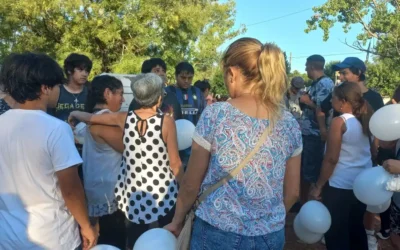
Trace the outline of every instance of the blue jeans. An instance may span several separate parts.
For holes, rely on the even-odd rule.
[[[266,235],[251,237],[223,231],[196,217],[193,228],[192,236],[190,244],[190,249],[193,250],[282,250],[285,242],[285,234],[284,229]]]

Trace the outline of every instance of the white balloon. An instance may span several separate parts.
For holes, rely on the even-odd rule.
[[[140,236],[136,242],[133,248],[133,250],[174,250],[176,249],[177,241],[176,237],[170,232],[168,230],[161,228],[156,228],[148,231],[147,231]]]
[[[377,166],[365,170],[358,175],[355,180],[353,187],[353,191],[358,200],[367,205],[372,206],[378,206],[384,203],[389,200],[393,196],[393,192],[386,190],[386,183],[390,180],[391,176],[383,167]]]
[[[369,125],[372,134],[379,139],[385,141],[392,141],[400,139],[400,104],[392,104],[381,108],[374,113],[370,120]]]
[[[311,200],[306,203],[302,206],[298,215],[302,225],[311,232],[315,233],[322,234],[326,233],[329,229],[331,225],[331,216],[327,208],[319,201]]]
[[[176,121],[177,138],[178,142],[178,149],[180,150],[184,150],[192,146],[192,139],[195,129],[195,127],[193,123],[189,121],[184,119],[181,119]]]
[[[377,206],[367,206],[367,211],[375,214],[379,214],[385,212],[389,207],[391,203],[391,199],[389,199],[389,200],[382,204]]]
[[[97,245],[94,247],[90,249],[92,250],[120,250],[119,248],[109,245],[99,244],[101,245]]]
[[[302,241],[308,244],[313,244],[321,240],[323,236],[323,234],[318,233],[314,233],[306,229],[302,224],[299,217],[299,213],[295,218],[293,226],[296,236]]]
[[[86,131],[86,129],[87,125],[85,123],[81,122],[75,126],[74,132],[73,130],[74,136],[74,137],[80,144],[84,144],[84,139]]]

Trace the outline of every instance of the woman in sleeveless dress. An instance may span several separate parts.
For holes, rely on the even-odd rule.
[[[310,192],[311,199],[320,199],[322,194],[322,201],[328,209],[332,218],[332,224],[325,236],[326,246],[328,250],[350,250],[355,249],[364,250],[368,250],[367,234],[364,228],[363,220],[366,209],[366,205],[360,202],[355,196],[353,192],[353,185],[356,178],[363,170],[372,167],[371,150],[369,139],[369,121],[372,114],[372,109],[362,95],[361,90],[357,84],[345,82],[335,88],[333,92],[332,103],[333,108],[342,115],[333,119],[329,130],[325,154],[321,171],[318,181],[313,186]]]
[[[84,141],[83,148],[83,165],[84,187],[88,205],[88,212],[93,223],[98,222],[100,227],[100,235],[98,240],[98,244],[103,244],[112,245],[119,248],[125,248],[125,235],[124,214],[117,210],[117,203],[115,199],[114,190],[120,169],[123,149],[122,136],[122,130],[116,127],[97,125],[92,125],[82,129]],[[123,85],[119,80],[111,76],[104,75],[95,77],[89,87],[85,110],[88,112],[97,114],[118,112],[124,100],[123,95]]]
[[[76,119],[91,124],[99,124],[119,127],[123,132],[123,139],[124,149],[122,161],[115,188],[115,194],[119,209],[124,212],[127,220],[127,247],[131,250],[139,235],[152,228],[165,226],[171,221],[174,213],[177,195],[178,183],[181,177],[181,163],[178,152],[175,124],[173,118],[169,117],[158,111],[162,101],[163,87],[161,78],[153,73],[139,75],[132,80],[131,86],[135,100],[143,107],[139,109],[127,112],[94,115],[89,113],[76,111],[71,113],[70,120]]]

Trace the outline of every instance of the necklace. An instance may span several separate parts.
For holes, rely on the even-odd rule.
[[[76,95],[72,93],[70,93],[73,97],[74,95],[75,100],[74,101],[76,107],[78,103],[79,102],[78,97],[79,97],[81,93],[80,93]]]
[[[77,94],[71,93],[69,88],[66,86],[63,87],[66,89],[68,93],[72,95],[75,99],[74,98],[75,108],[79,102],[78,98],[81,94],[83,92],[83,88],[81,92]]]

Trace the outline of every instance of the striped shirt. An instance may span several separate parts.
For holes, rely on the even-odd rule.
[[[171,92],[175,94],[181,106],[182,114],[183,119],[190,120],[195,126],[199,119],[201,114],[206,106],[206,102],[202,93],[200,89],[193,86],[187,89],[183,89],[178,87],[171,86],[166,87],[166,91]]]

